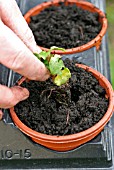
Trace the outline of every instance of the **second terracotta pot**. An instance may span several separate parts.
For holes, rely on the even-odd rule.
[[[53,53],[57,53],[62,55],[65,54],[71,54],[81,52],[89,49],[95,46],[97,49],[98,50],[99,50],[103,36],[105,35],[107,28],[107,19],[105,15],[101,10],[96,7],[91,3],[84,1],[72,0],[68,0],[64,3],[66,3],[66,5],[72,4],[76,4],[77,6],[83,8],[81,9],[87,10],[94,13],[98,13],[99,17],[99,22],[101,23],[102,27],[102,28],[99,34],[91,41],[86,44],[79,47],[74,48],[70,49],[66,49],[66,51],[65,52],[57,50],[53,51]],[[51,1],[45,2],[31,9],[26,13],[24,17],[27,22],[28,23],[29,23],[31,19],[30,20],[31,16],[33,16],[39,14],[40,12],[46,8],[51,6],[52,5],[59,6],[59,4],[60,0],[55,0]],[[40,48],[43,50],[48,51],[49,49],[42,47]],[[61,0],[62,3],[65,0]]]

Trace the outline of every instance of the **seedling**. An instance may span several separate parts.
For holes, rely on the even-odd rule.
[[[65,51],[65,49],[54,46],[52,46],[48,52],[44,51],[40,52],[39,54],[35,53],[34,54],[38,59],[42,61],[50,72],[52,79],[55,85],[56,84],[58,86],[60,86],[64,84],[68,81],[71,76],[70,70],[69,69],[65,67],[63,60],[60,58],[63,57],[57,54],[52,54],[50,53],[54,50],[60,50]]]

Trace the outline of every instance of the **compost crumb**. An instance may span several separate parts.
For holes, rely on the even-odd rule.
[[[87,43],[96,37],[99,33],[102,27],[100,22],[99,21],[99,17],[98,13],[93,13],[76,6],[75,4],[73,5],[69,4],[67,7],[64,3],[60,3],[60,6],[53,6],[53,5],[45,9],[35,16],[32,16],[29,25],[34,35],[36,41],[38,45],[42,47],[49,48],[52,46],[56,46],[61,47],[67,49],[78,47]]]
[[[15,110],[20,120],[26,125],[32,129],[39,132],[50,135],[55,135],[60,136],[78,133],[91,127],[97,123],[103,117],[107,110],[109,102],[105,97],[106,91],[100,86],[98,81],[94,78],[92,74],[82,69],[75,66],[73,61],[66,59],[65,62],[66,67],[70,69],[72,76],[67,84],[59,87],[53,84],[51,78],[44,82],[38,82],[36,81],[24,82],[21,87],[26,87],[30,92],[29,98],[21,102],[15,106]]]

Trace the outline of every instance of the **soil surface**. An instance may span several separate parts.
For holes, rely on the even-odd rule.
[[[85,130],[89,128],[98,122],[103,116],[106,112],[108,107],[108,99],[105,98],[105,91],[99,84],[97,80],[93,77],[91,73],[89,73],[82,69],[75,66],[73,61],[66,59],[64,64],[70,69],[72,76],[68,83],[59,87],[58,87],[52,83],[51,79],[44,82],[31,81],[29,82],[24,82],[21,86],[28,88],[30,92],[30,97],[26,100],[19,103],[15,108],[17,115],[21,121],[29,127],[36,131],[46,134],[59,136],[73,134]]]
[[[35,39],[38,45],[46,48],[50,48],[51,46],[55,46],[62,47],[66,49],[77,47],[86,44],[97,36],[101,29],[101,23],[99,23],[99,18],[98,13],[92,13],[86,10],[84,10],[80,8],[75,5],[69,5],[67,6],[63,4],[65,3],[60,3],[60,6],[53,6],[49,7],[44,10],[39,14],[35,16],[31,17],[31,21],[29,25],[35,37]]]

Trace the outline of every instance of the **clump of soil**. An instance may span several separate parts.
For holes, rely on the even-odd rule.
[[[29,25],[35,37],[35,39],[38,45],[46,48],[50,48],[51,46],[55,46],[62,47],[66,49],[77,47],[86,44],[97,36],[101,29],[101,23],[99,22],[99,18],[98,13],[93,13],[78,7],[74,4],[74,5],[69,4],[68,6],[61,2],[59,6],[51,6],[47,8],[42,11],[37,15],[31,17],[31,21]]]
[[[53,84],[53,83],[50,79],[44,82],[31,81],[29,82],[23,82],[22,86],[27,88],[30,92],[30,97],[26,100],[19,103],[15,108],[17,115],[22,122],[26,125],[34,130],[45,134],[62,136],[63,135],[67,135],[76,133],[85,130],[89,128],[98,122],[103,116],[106,112],[108,107],[108,99],[105,98],[106,91],[99,85],[98,81],[94,78],[92,74],[87,72],[84,70],[75,66],[73,61],[66,59],[65,62],[66,67],[70,69],[72,76],[68,83],[59,87]]]

